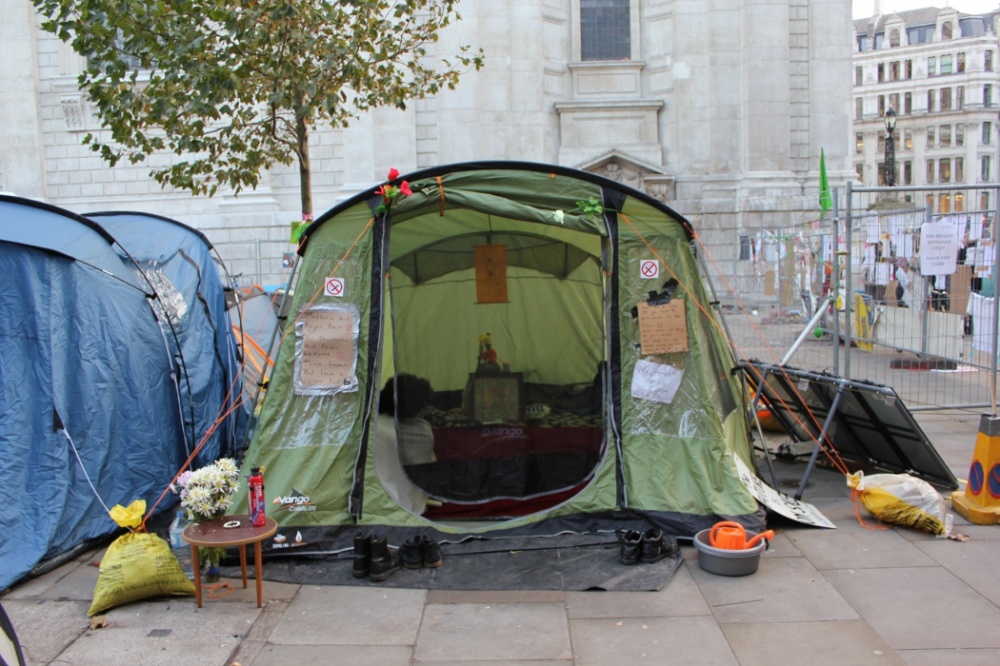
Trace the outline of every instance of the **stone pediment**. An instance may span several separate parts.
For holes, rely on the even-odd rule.
[[[662,202],[670,202],[674,197],[675,177],[663,170],[660,166],[641,160],[621,151],[613,150],[600,156],[577,165],[578,169],[613,180],[638,190]]]

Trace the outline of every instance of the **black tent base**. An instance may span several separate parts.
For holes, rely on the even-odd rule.
[[[297,584],[379,586],[383,587],[452,590],[656,591],[663,589],[682,562],[679,553],[656,562],[625,565],[619,561],[620,547],[615,535],[563,536],[542,547],[537,539],[508,539],[498,542],[493,540],[443,544],[443,565],[437,568],[408,569],[404,567],[383,582],[353,577],[353,551],[321,557],[274,559],[264,566],[264,580]],[[239,568],[223,567],[223,576],[239,576]]]
[[[447,533],[433,529],[383,525],[345,525],[321,527],[281,528],[276,537],[264,543],[264,579],[298,584],[365,585],[452,590],[606,590],[633,591],[662,589],[680,564],[679,556],[652,563],[624,565],[619,562],[621,535],[628,531],[661,530],[665,535],[683,540],[721,520],[736,520],[750,531],[761,533],[766,527],[766,512],[760,507],[754,513],[735,516],[697,516],[679,513],[621,510],[550,518],[516,528],[477,532]],[[437,569],[402,569],[388,580],[378,583],[353,577],[353,538],[358,532],[379,535],[394,549],[413,536],[426,536],[442,545],[444,565]],[[239,575],[237,553],[232,548],[223,562],[223,575]]]

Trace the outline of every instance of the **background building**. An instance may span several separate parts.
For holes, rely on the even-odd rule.
[[[402,172],[435,164],[494,159],[556,163],[600,173],[648,192],[689,217],[723,273],[735,279],[760,273],[760,267],[739,249],[764,230],[786,228],[818,219],[819,154],[823,148],[832,185],[851,179],[851,7],[840,0],[789,0],[773,2],[650,0],[462,0],[462,20],[444,32],[440,49],[449,54],[459,44],[472,44],[486,51],[485,69],[467,74],[457,90],[415,103],[407,111],[383,110],[367,114],[347,130],[322,130],[313,135],[314,197],[317,213],[381,180],[391,166]],[[231,270],[271,285],[281,280],[283,253],[289,252],[289,224],[299,218],[297,170],[280,168],[266,174],[257,190],[234,197],[223,192],[210,199],[159,188],[142,165],[109,167],[80,143],[86,133],[100,131],[76,82],[82,62],[69,47],[38,28],[39,20],[27,0],[1,0],[0,52],[3,56],[0,137],[0,188],[78,211],[133,209],[169,216],[201,229],[219,248]],[[755,278],[746,293],[767,287]],[[770,275],[771,287],[780,282],[781,270]]]
[[[886,112],[895,110],[895,186],[934,186],[987,184],[996,182],[1000,97],[997,29],[1000,12],[970,16],[951,8],[932,7],[856,20],[854,24],[854,123],[853,162],[859,179],[866,186],[885,186]],[[975,201],[968,201],[968,190],[940,191],[920,195],[917,206],[929,206],[932,213],[943,214],[966,211],[991,211],[997,206],[988,188],[974,192]]]

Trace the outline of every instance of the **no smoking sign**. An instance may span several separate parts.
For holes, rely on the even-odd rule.
[[[640,277],[643,279],[657,279],[659,276],[659,261],[654,259],[655,260],[643,260],[640,264]]]
[[[332,297],[344,297],[345,286],[343,278],[326,278],[325,283],[325,295]]]

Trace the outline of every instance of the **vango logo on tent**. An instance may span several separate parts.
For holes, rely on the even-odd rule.
[[[312,511],[316,511],[316,506],[311,503],[311,497],[293,488],[292,494],[284,496],[276,496],[272,502],[274,505],[278,505],[277,511],[286,510],[293,512]]]

